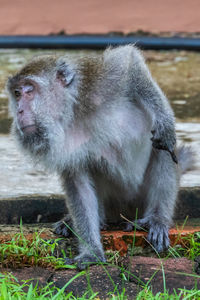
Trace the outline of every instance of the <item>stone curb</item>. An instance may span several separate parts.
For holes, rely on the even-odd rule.
[[[7,198],[0,197],[0,224],[19,224],[21,217],[23,222],[28,224],[35,223],[42,223],[55,222],[61,219],[67,212],[65,204],[65,199],[63,195],[40,195],[25,195],[17,197]],[[179,192],[177,204],[175,214],[175,219],[184,219],[188,216],[192,218],[200,218],[200,187],[193,187],[191,188],[181,188]]]
[[[5,198],[0,198],[0,212],[1,210],[0,219],[0,224],[19,224],[22,217],[22,222],[28,224],[37,223],[44,223],[55,222],[63,218],[67,211],[65,203],[64,195],[57,195],[53,194],[49,195],[40,195],[35,194],[33,195],[25,195],[17,197]]]

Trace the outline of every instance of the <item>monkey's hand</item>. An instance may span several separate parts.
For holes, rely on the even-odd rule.
[[[170,243],[168,233],[169,227],[161,223],[157,220],[155,219],[151,216],[152,217],[147,217],[140,219],[133,223],[128,223],[129,225],[127,226],[125,231],[132,231],[135,226],[138,230],[143,230],[148,229],[148,234],[147,239],[151,245],[155,248],[157,252],[161,252],[165,250],[169,247]]]
[[[157,149],[162,150],[168,151],[169,152],[171,156],[173,161],[177,164],[178,162],[175,152],[176,139],[175,130],[170,128],[165,129],[158,126],[155,127],[157,128],[151,131],[151,132],[153,136],[151,139],[152,141],[152,146]]]

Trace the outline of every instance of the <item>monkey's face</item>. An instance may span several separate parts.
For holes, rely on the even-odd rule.
[[[37,112],[40,110],[39,104],[40,100],[40,94],[37,83],[33,81],[29,80],[21,80],[13,85],[10,90],[11,97],[11,101],[13,120],[13,130],[21,144],[27,149],[33,153],[38,154],[42,152],[46,152],[48,149],[48,144],[47,131],[40,115],[42,115]]]
[[[66,131],[73,117],[73,107],[75,100],[76,89],[74,87],[74,70],[65,61],[58,59],[53,56],[43,56],[34,59],[22,68],[16,75],[9,79],[7,85],[10,101],[10,111],[13,118],[13,130],[19,141],[22,146],[34,154],[44,154],[56,144],[64,143]]]
[[[27,65],[17,74],[8,80],[7,88],[9,93],[10,103],[10,111],[13,118],[13,124],[12,129],[20,144],[27,150],[33,154],[38,155],[45,155],[53,145],[61,143],[65,134],[63,128],[66,128],[66,124],[70,124],[70,119],[73,114],[72,111],[73,101],[70,101],[69,92],[71,88],[70,84],[73,78],[73,73],[65,70],[65,64],[59,62],[58,66],[53,64],[50,69],[45,69],[45,64],[43,59],[39,59]],[[47,58],[46,63],[48,67],[49,61]],[[34,74],[34,66],[37,72]]]

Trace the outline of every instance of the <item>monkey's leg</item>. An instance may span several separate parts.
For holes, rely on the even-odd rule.
[[[98,203],[95,192],[93,188],[87,175],[80,174],[75,177],[67,178],[63,178],[68,197],[67,198],[67,206],[73,222],[73,226],[75,233],[78,238],[79,242],[79,250],[80,254],[76,257],[75,256],[74,262],[76,262],[79,269],[84,269],[90,264],[105,261],[104,253],[100,239],[100,234],[98,208]]]
[[[161,252],[169,247],[170,242],[169,241],[168,231],[172,221],[177,193],[178,188],[176,166],[171,159],[170,155],[164,151],[156,151],[149,167],[147,171],[145,180],[143,188],[142,188],[144,195],[142,195],[146,204],[146,206],[143,218],[136,221],[136,226],[140,228],[145,228],[149,230],[147,237],[149,241],[158,252]]]

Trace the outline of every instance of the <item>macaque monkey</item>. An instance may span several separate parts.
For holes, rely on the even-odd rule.
[[[104,262],[105,258],[100,237],[100,226],[106,222],[118,222],[122,221],[120,214],[134,222],[137,209],[138,215],[137,226],[149,229],[148,240],[159,253],[169,246],[168,230],[171,225],[179,183],[180,174],[190,166],[190,154],[186,149],[176,150],[176,142],[174,114],[165,96],[152,77],[139,50],[132,45],[128,45],[106,50],[100,55],[89,55],[72,58],[67,56],[46,55],[35,58],[26,65],[14,76],[9,79],[7,85],[10,101],[10,110],[13,117],[12,131],[23,151],[27,152],[37,162],[41,162],[47,169],[58,172],[67,195],[66,202],[73,224],[73,229],[80,238],[79,245],[79,254],[74,260],[77,264],[79,269],[84,269],[88,263]],[[58,222],[56,231],[62,231],[62,223]],[[132,224],[127,228],[132,231]]]

